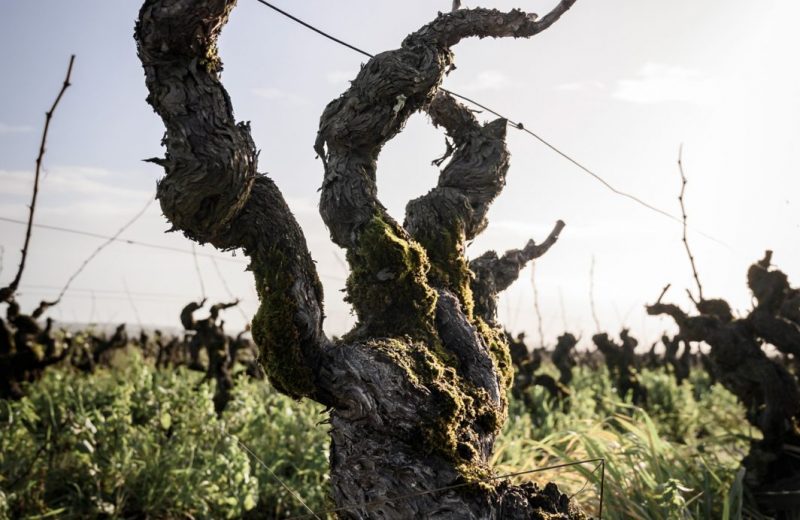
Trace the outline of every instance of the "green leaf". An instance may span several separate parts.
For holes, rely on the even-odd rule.
[[[172,423],[172,418],[170,413],[166,411],[165,411],[160,414],[160,423],[161,427],[165,430],[167,430],[171,427]]]

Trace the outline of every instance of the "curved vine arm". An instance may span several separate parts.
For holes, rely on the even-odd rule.
[[[363,335],[393,335],[430,336],[434,328],[433,321],[437,296],[428,284],[429,265],[423,250],[407,231],[390,217],[377,197],[376,177],[377,159],[384,144],[398,133],[411,115],[433,102],[444,75],[452,68],[453,58],[450,47],[466,37],[528,37],[546,28],[573,4],[575,0],[562,0],[552,13],[539,22],[531,15],[516,10],[506,13],[491,9],[458,10],[445,14],[406,38],[399,49],[378,54],[364,65],[348,90],[328,105],[321,116],[315,149],[324,162],[325,173],[321,194],[320,211],[335,243],[346,249],[352,273],[348,287],[348,298],[357,313]],[[492,127],[501,139],[503,131]]]
[[[240,302],[237,298],[235,301],[229,302],[222,302],[212,305],[209,311],[209,315],[212,320],[216,321],[217,318],[220,312],[238,305]]]
[[[455,146],[451,160],[441,172],[437,186],[426,195],[409,203],[406,210],[406,228],[415,236],[429,226],[443,227],[445,232],[461,232],[466,240],[473,240],[487,225],[486,215],[491,203],[503,189],[509,164],[509,153],[505,144],[507,121],[501,118],[485,125],[479,123],[470,109],[458,102],[448,93],[440,90],[426,109],[434,125],[443,127],[452,139]],[[443,212],[442,208],[446,211],[446,215],[436,215]]]
[[[190,302],[183,308],[180,314],[180,320],[185,330],[196,330],[196,321],[193,314],[205,304],[205,298],[201,302]]]
[[[497,315],[496,301],[497,295],[508,288],[518,277],[520,272],[527,263],[543,255],[554,245],[565,225],[563,221],[558,220],[547,238],[539,245],[531,238],[524,248],[509,250],[502,257],[498,257],[496,251],[489,251],[469,262],[469,266],[474,275],[471,286],[475,302],[475,312],[486,321],[493,324]]]
[[[535,35],[547,29],[572,7],[576,0],[563,0],[540,20],[536,14],[528,13],[515,9],[505,13],[492,9],[479,8],[455,11],[438,17],[432,22],[411,35],[403,42],[403,46],[418,43],[443,47],[449,47],[455,45],[463,38],[477,36],[481,38],[488,37],[502,37],[527,38]]]
[[[672,317],[679,329],[679,333],[682,339],[686,341],[703,341],[707,340],[709,331],[718,325],[718,320],[712,317],[703,315],[697,316],[690,316],[679,307],[673,304],[659,303],[645,306],[647,314],[652,316],[665,315]]]
[[[37,319],[41,317],[49,308],[57,304],[59,301],[46,301],[42,300],[37,307],[31,314],[31,318]]]
[[[447,288],[457,295],[467,313],[471,318],[473,303],[470,285],[472,276],[465,255],[466,242],[478,235],[487,225],[486,215],[491,203],[503,189],[509,164],[509,154],[505,144],[506,122],[503,118],[482,126],[470,110],[444,91],[438,91],[426,109],[434,125],[444,127],[453,142],[452,147],[448,141],[448,155],[452,154],[452,158],[440,174],[437,185],[425,195],[409,202],[406,208],[405,228],[413,238],[423,246],[431,263],[431,278],[435,286]]]
[[[147,99],[166,126],[166,157],[151,160],[164,167],[165,175],[158,185],[157,194],[164,214],[176,228],[198,243],[209,243],[222,250],[242,248],[250,259],[261,303],[253,322],[253,336],[260,348],[266,371],[276,388],[294,397],[309,396],[322,400],[316,375],[324,345],[329,343],[322,330],[323,312],[323,291],[301,229],[276,185],[267,177],[257,173],[258,152],[251,137],[248,123],[236,123],[231,101],[219,78],[222,65],[217,53],[218,36],[236,2],[232,0],[146,0],[140,11],[135,35],[149,93]]]

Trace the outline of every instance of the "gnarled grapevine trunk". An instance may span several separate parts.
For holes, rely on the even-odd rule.
[[[166,124],[166,158],[152,160],[166,169],[157,194],[166,217],[190,238],[223,249],[243,248],[250,259],[261,303],[251,328],[266,372],[275,388],[293,397],[314,399],[330,408],[332,496],[342,517],[577,518],[583,515],[555,486],[476,484],[451,488],[492,476],[489,459],[506,414],[511,367],[507,343],[495,321],[496,295],[510,285],[527,262],[547,252],[564,225],[559,221],[547,240],[499,256],[492,251],[467,263],[464,244],[485,229],[487,208],[503,188],[508,162],[504,119],[481,125],[470,111],[438,88],[453,62],[450,47],[466,37],[529,37],[551,26],[575,1],[564,0],[542,20],[517,10],[506,13],[487,9],[459,10],[443,15],[405,39],[399,49],[378,54],[363,67],[349,89],[324,109],[315,146],[325,165],[320,210],[335,243],[346,249],[351,270],[346,295],[358,315],[358,325],[340,341],[332,342],[322,332],[322,289],[300,228],[273,182],[257,172],[257,153],[246,124],[235,122],[229,97],[220,83],[216,41],[235,0],[146,0],[135,33],[150,95],[147,99]],[[434,190],[409,203],[403,226],[390,217],[376,196],[376,162],[382,146],[401,130],[409,116],[424,109],[448,134],[456,147]],[[452,489],[423,494],[446,486]]]
[[[747,407],[749,421],[761,431],[763,439],[751,442],[751,450],[742,462],[746,470],[745,483],[766,514],[777,514],[779,518],[795,518],[798,510],[797,496],[800,491],[800,460],[796,455],[800,449],[800,384],[784,365],[769,356],[761,347],[765,341],[784,353],[796,356],[800,350],[800,323],[796,314],[799,290],[790,286],[785,273],[770,268],[771,251],[768,251],[764,259],[753,264],[748,271],[748,282],[756,304],[745,318],[735,318],[727,301],[719,299],[701,299],[696,305],[699,315],[691,316],[675,305],[658,302],[646,307],[650,315],[666,315],[672,317],[680,329],[680,337],[685,341],[705,341],[710,347],[709,357],[714,376]]]
[[[38,381],[42,376],[46,368],[60,362],[72,353],[67,344],[59,345],[54,335],[52,318],[47,318],[45,328],[41,327],[37,320],[41,314],[40,307],[29,315],[21,313],[19,304],[13,300],[8,302],[6,320],[0,319],[0,399],[20,399],[25,395],[24,384]]]

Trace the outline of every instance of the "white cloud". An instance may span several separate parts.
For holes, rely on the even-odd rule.
[[[5,123],[0,122],[0,135],[18,134],[23,133],[29,133],[34,129],[30,126],[22,125],[9,125]]]
[[[675,101],[704,105],[713,104],[718,98],[719,91],[718,82],[711,78],[702,76],[699,72],[682,67],[653,63],[646,63],[635,78],[623,79],[618,81],[613,96],[618,99],[634,103],[651,104]]]
[[[517,86],[518,84],[502,72],[489,69],[481,72],[469,81],[458,85],[459,89],[465,91],[495,91]]]
[[[566,83],[556,86],[555,90],[561,91],[580,92],[584,92],[602,90],[606,89],[606,85],[602,82],[598,80],[589,80],[587,81],[579,81]]]
[[[277,88],[269,87],[265,87],[261,88],[256,88],[252,89],[252,93],[264,99],[278,101],[284,101],[294,105],[303,105],[308,104],[308,100],[305,98],[296,94],[284,91]]]
[[[117,199],[144,199],[151,191],[119,187],[115,181],[122,173],[97,168],[85,167],[65,167],[60,166],[46,169],[40,180],[40,191],[53,195],[78,195],[86,197],[100,196]],[[29,196],[33,185],[34,177],[34,171],[14,170],[0,170],[0,182],[3,186],[3,195]]]

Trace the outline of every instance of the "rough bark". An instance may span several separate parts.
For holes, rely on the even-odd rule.
[[[149,93],[148,100],[168,128],[163,142],[168,150],[165,158],[152,160],[165,168],[166,175],[159,183],[157,193],[163,212],[176,228],[200,243],[209,243],[222,250],[242,248],[249,258],[262,304],[253,321],[253,332],[267,362],[265,368],[275,386],[293,397],[314,396],[325,402],[315,377],[319,370],[322,347],[328,343],[322,331],[322,289],[301,230],[275,184],[267,176],[257,174],[257,152],[247,124],[235,122],[231,101],[218,79],[222,66],[216,52],[217,38],[235,2],[224,0],[146,1],[141,10],[135,33]]]
[[[502,188],[508,165],[504,120],[480,126],[468,110],[437,89],[453,62],[450,47],[465,37],[529,37],[548,27],[575,2],[564,0],[541,21],[521,11],[459,10],[441,16],[407,38],[399,49],[381,53],[364,65],[349,89],[324,109],[315,147],[325,166],[319,209],[335,243],[346,249],[351,270],[346,293],[358,316],[358,326],[340,341],[330,342],[322,331],[322,290],[301,230],[273,181],[257,172],[257,153],[246,125],[235,121],[230,100],[220,82],[216,40],[235,2],[231,0],[146,0],[135,33],[150,95],[148,100],[167,126],[165,159],[154,159],[167,173],[157,188],[165,216],[190,238],[223,249],[242,248],[249,257],[262,304],[251,326],[267,376],[277,389],[295,398],[308,397],[330,407],[332,496],[343,518],[372,518],[569,518],[583,515],[555,486],[474,484],[429,494],[419,492],[473,482],[492,475],[489,460],[495,439],[505,419],[511,370],[508,348],[501,330],[495,326],[494,298],[514,281],[526,262],[543,254],[557,239],[561,221],[542,245],[532,242],[499,258],[492,251],[468,265],[463,243],[484,229],[486,209]],[[408,205],[405,227],[392,220],[376,196],[376,163],[381,149],[418,110],[426,110],[455,142],[455,151],[433,191]]]

